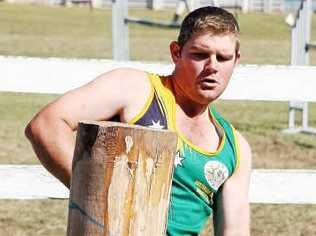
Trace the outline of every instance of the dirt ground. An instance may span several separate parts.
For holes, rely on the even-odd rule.
[[[65,235],[67,227],[68,200],[61,200],[52,199],[48,200],[0,200],[0,235],[7,236],[32,236],[37,235],[54,236]],[[251,236],[309,236],[316,235],[316,205],[289,205],[267,204],[251,204]],[[200,236],[210,236],[212,231],[211,225],[209,222]]]

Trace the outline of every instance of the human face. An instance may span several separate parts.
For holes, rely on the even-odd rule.
[[[175,64],[175,74],[174,83],[175,89],[181,93],[181,96],[200,104],[208,104],[218,98],[226,88],[235,67],[239,60],[240,54],[236,49],[236,37],[230,34],[224,35],[198,34],[189,39],[181,49],[176,42],[172,42],[170,46],[172,58]]]

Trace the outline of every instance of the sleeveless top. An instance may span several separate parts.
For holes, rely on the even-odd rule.
[[[202,229],[206,221],[213,211],[213,196],[217,193],[224,182],[231,176],[238,165],[239,159],[239,149],[235,129],[221,116],[215,110],[213,106],[209,108],[210,117],[217,128],[222,134],[220,144],[216,152],[209,152],[202,149],[192,143],[183,136],[177,129],[175,123],[175,111],[176,105],[174,95],[168,88],[164,86],[159,76],[154,74],[149,74],[149,78],[151,85],[151,93],[142,110],[129,123],[161,129],[167,129],[175,131],[178,136],[178,145],[174,165],[174,169],[168,217],[167,235],[177,236],[192,235],[198,235]]]

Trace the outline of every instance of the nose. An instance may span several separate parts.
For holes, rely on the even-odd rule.
[[[217,72],[218,70],[218,62],[216,57],[217,56],[213,54],[211,55],[210,55],[206,61],[205,65],[205,69],[209,70],[211,72]]]

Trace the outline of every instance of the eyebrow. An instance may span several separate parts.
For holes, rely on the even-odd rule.
[[[213,50],[209,50],[207,47],[203,47],[202,45],[202,47],[193,45],[190,49],[190,51],[193,51],[198,50],[204,52],[202,53],[207,53]],[[227,52],[220,52],[222,51],[218,52],[217,53],[224,56],[232,56],[235,54],[233,53],[229,53],[231,52],[225,53]]]
[[[198,50],[211,51],[206,47],[201,46],[203,47],[200,46],[197,46],[193,45],[190,49],[190,50],[194,49],[192,50]]]

